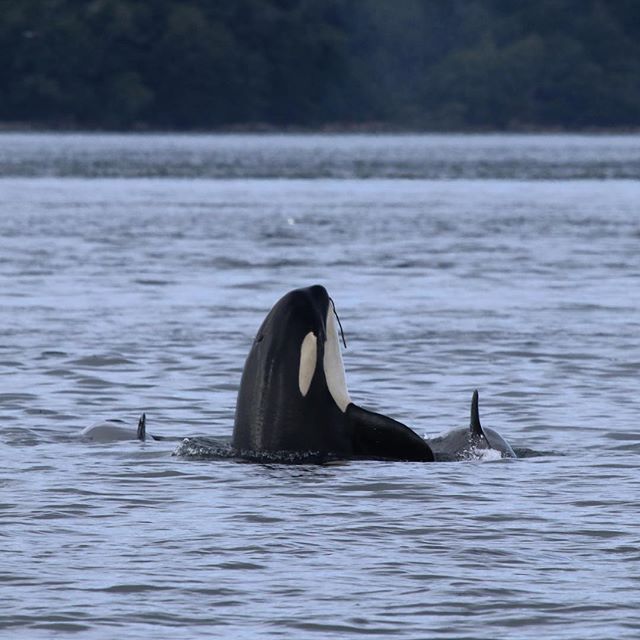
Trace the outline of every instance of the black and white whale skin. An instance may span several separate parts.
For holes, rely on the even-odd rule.
[[[487,427],[482,428],[479,417],[478,393],[476,389],[472,398],[469,428],[454,429],[443,436],[427,439],[438,460],[463,460],[478,459],[482,457],[484,452],[491,450],[498,452],[502,458],[517,458],[513,449],[505,439],[496,431]]]
[[[334,459],[376,459],[432,462],[435,456],[426,441],[405,425],[391,418],[362,408],[352,402],[347,390],[333,302],[322,285],[290,291],[275,304],[258,330],[245,364],[238,393],[231,446],[236,455],[246,459],[284,461],[324,461]]]
[[[143,413],[140,418],[136,429],[127,426],[120,420],[108,420],[94,424],[84,429],[81,433],[82,438],[96,442],[105,443],[120,441],[138,440],[143,441],[149,439],[154,441],[162,438],[146,433],[146,414]]]

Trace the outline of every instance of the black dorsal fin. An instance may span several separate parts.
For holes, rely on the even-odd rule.
[[[476,388],[473,393],[472,401],[471,405],[470,422],[470,430],[472,435],[484,436],[484,433],[482,429],[479,416],[478,397],[478,392]]]
[[[138,423],[137,432],[137,438],[142,441],[145,441],[146,437],[146,415],[147,414],[143,413],[140,418]]]

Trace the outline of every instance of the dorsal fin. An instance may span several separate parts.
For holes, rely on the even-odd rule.
[[[140,418],[138,423],[137,432],[137,438],[142,441],[145,441],[146,437],[146,415],[147,414],[143,413]]]
[[[471,406],[470,421],[470,430],[472,435],[484,436],[484,433],[482,429],[479,416],[478,399],[478,391],[474,389]]]

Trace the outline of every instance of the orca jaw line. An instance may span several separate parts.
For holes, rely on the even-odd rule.
[[[330,302],[327,310],[326,325],[326,339],[324,347],[323,366],[327,386],[334,401],[340,410],[345,413],[348,406],[351,402],[346,384],[346,378],[342,359],[338,334],[333,306]]]

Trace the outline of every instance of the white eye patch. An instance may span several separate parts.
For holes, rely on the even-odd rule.
[[[348,405],[351,401],[347,390],[345,373],[341,354],[337,328],[333,308],[329,305],[326,321],[326,329],[327,337],[324,350],[324,356],[323,365],[328,388],[336,404],[344,414]]]
[[[309,332],[305,337],[301,345],[300,357],[299,374],[298,382],[300,391],[303,397],[308,393],[315,371],[317,359],[317,339],[313,332]]]

